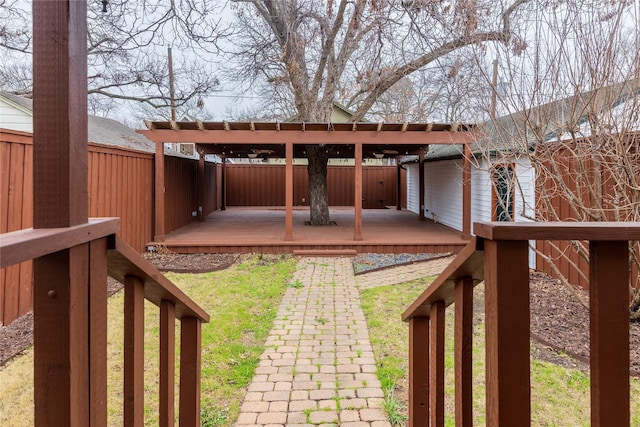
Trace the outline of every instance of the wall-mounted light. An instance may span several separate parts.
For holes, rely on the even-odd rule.
[[[255,159],[257,157],[257,153],[249,153],[247,154],[248,158],[253,159]]]
[[[382,159],[384,157],[384,153],[374,153],[375,158],[378,159]]]
[[[102,12],[105,13],[109,10],[107,10],[108,1],[109,0],[102,0]]]

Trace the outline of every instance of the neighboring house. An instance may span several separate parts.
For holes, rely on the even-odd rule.
[[[152,153],[155,153],[155,145],[147,139],[130,128],[112,119],[88,115],[88,142],[101,145],[118,147]],[[0,92],[0,128],[20,131],[29,133],[33,133],[33,123],[32,100],[4,92]]]
[[[533,221],[537,218],[536,211],[537,193],[536,171],[531,163],[528,151],[535,149],[537,139],[549,144],[571,138],[571,131],[585,138],[590,135],[588,115],[594,113],[607,118],[612,133],[620,131],[614,123],[624,114],[630,115],[629,109],[638,106],[634,96],[640,93],[638,82],[633,81],[589,92],[502,117],[478,127],[486,136],[471,145],[472,161],[471,184],[471,222],[504,220]],[[458,145],[433,145],[424,158],[424,217],[462,231],[462,186],[463,148]],[[407,209],[420,214],[419,197],[419,167],[416,159],[410,159],[403,164],[407,172]],[[635,124],[625,123],[626,128],[640,129],[640,117],[635,111]],[[536,265],[532,256],[531,267]]]

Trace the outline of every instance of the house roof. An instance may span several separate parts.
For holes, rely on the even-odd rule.
[[[147,152],[155,152],[155,145],[149,140],[132,129],[112,119],[90,115],[88,117],[88,142],[104,145],[120,147]],[[33,100],[5,92],[0,92],[0,99],[4,98],[8,102],[31,115],[33,114]]]
[[[485,136],[471,144],[471,151],[475,155],[491,152],[517,152],[522,153],[528,150],[541,138],[547,142],[572,138],[569,130],[574,130],[580,136],[590,136],[591,130],[588,121],[589,114],[603,115],[608,112],[610,120],[618,120],[626,102],[640,94],[640,78],[582,93],[535,107],[519,111],[478,125],[478,131]],[[425,160],[439,160],[462,157],[462,146],[430,146],[429,153],[425,156]],[[635,130],[640,129],[640,118],[635,125]]]

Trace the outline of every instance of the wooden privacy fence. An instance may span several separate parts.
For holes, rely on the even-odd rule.
[[[235,165],[226,165],[226,201],[228,206],[285,206],[285,165]],[[397,205],[397,182],[398,170],[396,166],[364,166],[363,171],[363,209],[376,209]],[[329,166],[327,172],[327,187],[329,206],[354,206],[355,171],[353,166]],[[295,165],[293,169],[293,202],[294,206],[309,206],[309,185],[306,165]]]
[[[640,223],[599,222],[595,223],[476,223],[474,229],[476,236],[455,259],[403,314],[403,320],[409,321],[409,426],[444,426],[444,387],[445,308],[454,303],[454,311],[455,426],[473,426],[472,345],[473,287],[484,279],[485,287],[486,404],[487,426],[529,426],[531,421],[530,382],[530,334],[528,240],[589,240],[590,256],[590,326],[591,426],[628,426],[630,422],[629,295],[629,241],[640,241]]]
[[[124,377],[123,394],[125,426],[144,426],[144,299],[150,301],[160,308],[159,426],[174,426],[175,410],[175,318],[180,321],[179,418],[181,426],[200,426],[201,323],[209,321],[209,315],[132,248],[114,235],[119,225],[118,218],[98,218],[74,227],[49,229],[30,229],[3,234],[0,244],[0,267],[5,268],[29,260],[38,258],[46,264],[59,262],[63,251],[68,248],[75,251],[86,251],[91,285],[88,290],[81,280],[72,280],[69,292],[37,292],[34,311],[35,334],[39,334],[38,324],[66,320],[74,333],[72,339],[61,343],[58,336],[38,336],[34,366],[35,390],[35,420],[37,425],[82,425],[105,426],[107,419],[107,273],[125,285],[124,328]],[[71,378],[72,384],[52,383],[61,379],[50,373],[60,371],[57,363],[74,363]],[[62,313],[51,307],[57,299],[67,300],[61,306],[74,307],[74,313]]]

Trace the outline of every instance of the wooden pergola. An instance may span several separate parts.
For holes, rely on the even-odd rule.
[[[354,241],[362,241],[362,164],[364,158],[382,154],[395,157],[410,155],[418,156],[420,191],[420,218],[424,220],[424,157],[431,144],[460,144],[464,160],[462,175],[463,191],[463,238],[471,237],[471,155],[469,145],[478,138],[473,125],[422,123],[352,123],[258,122],[146,121],[147,129],[138,131],[156,144],[155,172],[155,226],[154,241],[159,242],[165,241],[164,156],[164,143],[194,143],[200,156],[200,177],[204,179],[204,155],[214,154],[222,158],[250,158],[258,152],[285,159],[285,233],[283,238],[286,242],[293,240],[293,159],[306,157],[306,145],[320,145],[326,147],[329,158],[353,158],[355,162],[354,215]],[[200,190],[199,205],[203,206],[205,193]]]

